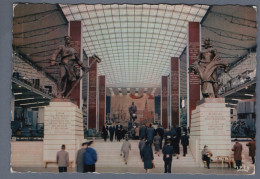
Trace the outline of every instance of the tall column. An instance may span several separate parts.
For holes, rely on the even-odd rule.
[[[161,87],[161,111],[162,109],[161,113],[162,125],[164,129],[165,127],[165,130],[168,126],[168,110],[167,112],[168,106],[168,87],[167,83],[168,77],[166,76],[162,76]]]
[[[105,76],[100,76],[98,77],[99,85],[99,111],[98,109],[99,116],[98,114],[99,118],[98,122],[99,130],[100,131],[101,131],[103,126],[105,122],[105,118],[106,114],[105,116],[106,102],[106,93],[105,80]]]
[[[198,59],[198,57],[200,50],[200,23],[198,22],[189,22],[188,27],[188,46],[187,44],[188,49],[188,53],[187,58],[188,56],[187,63],[188,61],[187,65],[188,67]],[[196,109],[196,102],[200,100],[200,79],[198,74],[194,74],[193,72],[191,73],[189,73],[188,78],[187,89],[188,95],[188,108],[187,123],[189,120],[189,126],[191,123],[191,112]]]
[[[77,52],[80,60],[83,61],[83,57],[82,40],[82,26],[81,21],[70,21],[69,24],[69,35],[71,38],[71,45]],[[82,108],[82,82],[81,82],[77,84],[77,85],[74,89],[71,94],[71,99],[77,104],[80,109]],[[80,68],[77,69],[81,72]],[[75,81],[74,83],[71,85],[74,85]]]
[[[89,130],[91,128],[96,128],[97,109],[97,63],[94,63],[92,67],[90,68],[89,75],[89,105],[88,110],[89,108],[88,126]],[[91,64],[94,59],[91,56],[89,59],[89,64]]]
[[[171,60],[171,122],[172,126],[177,125],[179,125],[179,100],[180,102],[179,95],[179,58],[175,57],[172,57]]]

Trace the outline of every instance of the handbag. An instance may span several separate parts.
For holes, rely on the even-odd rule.
[[[155,168],[155,165],[152,161],[152,168]]]

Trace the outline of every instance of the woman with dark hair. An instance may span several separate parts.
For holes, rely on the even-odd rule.
[[[103,138],[105,142],[106,142],[108,135],[108,126],[104,125],[106,126],[103,126],[102,133]]]
[[[146,171],[146,173],[149,173],[149,169],[152,169],[153,167],[153,160],[154,158],[152,148],[149,141],[148,140],[145,144],[144,148],[142,150],[142,157],[144,164],[144,168]]]

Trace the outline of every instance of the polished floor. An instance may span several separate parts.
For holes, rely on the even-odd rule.
[[[129,160],[126,166],[123,159],[120,155],[120,151],[121,147],[123,141],[119,142],[105,142],[102,140],[96,140],[93,147],[96,149],[98,156],[98,161],[96,164],[96,172],[99,173],[146,173],[143,167],[143,163],[140,157],[138,146],[138,141],[130,141],[132,148],[129,155]],[[188,153],[186,157],[180,155],[178,160],[175,156],[172,162],[172,173],[179,174],[221,174],[229,175],[254,174],[254,165],[252,165],[249,158],[244,157],[243,162],[245,166],[249,168],[249,170],[238,171],[232,168],[228,168],[227,165],[221,166],[220,164],[216,165],[216,163],[212,164],[210,169],[199,167],[195,162],[191,153],[188,148]],[[58,168],[54,165],[52,166],[48,166],[48,168],[40,167],[14,167],[11,169],[15,172],[45,172],[58,173]],[[164,173],[164,163],[161,155],[154,155],[155,168],[150,171],[150,173]],[[68,168],[68,172],[71,173],[76,172],[74,168]],[[249,155],[246,152],[243,156]],[[180,148],[181,153],[182,155],[182,148]]]

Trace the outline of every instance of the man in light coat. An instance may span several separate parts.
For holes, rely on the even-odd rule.
[[[65,151],[65,146],[64,144],[61,146],[61,150],[57,152],[56,158],[56,162],[58,165],[59,173],[66,172],[67,172],[67,168],[69,165],[69,155],[67,151]]]
[[[121,151],[124,155],[124,160],[126,165],[127,165],[129,154],[130,149],[131,151],[131,145],[129,141],[128,142],[128,138],[127,137],[122,145],[121,150]]]

